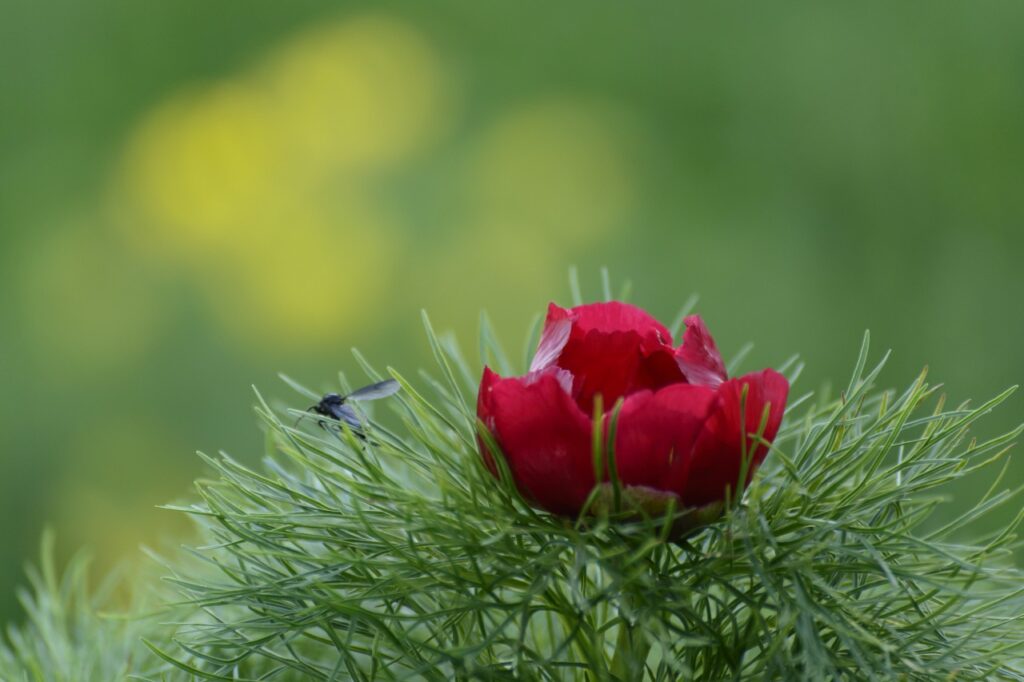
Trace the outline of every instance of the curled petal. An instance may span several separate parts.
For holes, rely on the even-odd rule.
[[[767,369],[723,382],[718,388],[702,430],[695,445],[683,496],[686,506],[701,506],[724,498],[727,488],[736,493],[744,458],[748,459],[746,485],[767,454],[768,447],[764,442],[771,443],[778,431],[783,415],[789,388],[788,382],[780,373]],[[741,403],[745,404],[745,410],[741,410]]]
[[[566,318],[546,322],[538,347],[530,366],[530,372],[543,370],[556,364],[562,351],[569,340],[572,329],[572,321]]]
[[[682,344],[676,354],[679,366],[689,383],[708,386],[715,388],[722,384],[727,378],[726,370],[720,354],[711,335],[702,319],[696,315],[690,315],[685,320],[686,328]]]
[[[675,384],[653,392],[645,391],[634,394],[624,401],[617,425],[615,455],[619,479],[624,486],[639,486],[681,495],[684,491],[694,445],[701,432],[707,415],[716,395],[711,388],[686,384]]]
[[[535,374],[529,381],[517,378],[503,379],[486,368],[478,400],[478,414],[501,448],[517,487],[525,497],[542,508],[557,514],[574,515],[579,512],[594,484],[591,444],[591,419],[582,412],[563,387],[556,372]],[[490,453],[481,445],[482,453],[493,472],[494,468]]]
[[[574,379],[572,373],[564,369],[556,367],[550,367],[529,372],[523,379],[525,385],[531,385],[539,381],[541,377],[548,376],[553,376],[566,394],[570,395],[572,394]]]

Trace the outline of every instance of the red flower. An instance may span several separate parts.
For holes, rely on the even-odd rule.
[[[763,459],[780,426],[789,387],[787,380],[771,368],[729,380],[713,339],[699,316],[688,316],[682,344],[674,349],[670,332],[646,312],[630,304],[608,302],[563,309],[551,303],[539,346],[528,375],[504,379],[485,367],[478,398],[478,414],[503,453],[518,489],[534,504],[556,514],[577,515],[596,485],[592,443],[596,395],[602,397],[602,432],[607,439],[611,410],[622,399],[613,448],[622,491],[640,500],[677,498],[680,508],[704,507],[719,502],[738,485],[744,456],[749,460],[747,482]],[[481,442],[481,451],[493,473],[496,469],[491,454]]]

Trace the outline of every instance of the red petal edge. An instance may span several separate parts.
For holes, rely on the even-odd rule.
[[[528,500],[553,513],[573,516],[580,511],[594,484],[591,444],[591,419],[584,414],[563,388],[556,372],[534,375],[529,381],[518,378],[502,378],[485,368],[478,401],[478,415],[491,432],[504,455],[518,489]],[[482,454],[494,473],[494,463],[485,447],[481,446]]]
[[[694,444],[701,432],[708,413],[716,397],[716,392],[707,387],[684,384],[676,384],[654,392],[645,391],[632,395],[624,402],[617,426],[615,456],[620,480],[624,486],[642,486],[679,495],[684,492]]]
[[[747,484],[767,453],[768,447],[748,435],[758,433],[766,406],[771,405],[761,438],[770,444],[775,438],[783,416],[789,388],[788,380],[776,371],[767,369],[724,382],[718,389],[703,429],[696,442],[683,496],[686,506],[699,506],[723,499],[727,488],[735,492],[738,483],[744,450],[750,460],[747,472]],[[748,386],[745,407],[745,419],[741,419],[740,406],[744,386]],[[748,434],[744,448],[744,431]]]
[[[608,301],[577,306],[569,309],[564,309],[553,303],[549,304],[546,326],[560,319],[571,319],[575,329],[582,333],[593,331],[606,332],[635,332],[642,336],[653,333],[662,344],[672,344],[672,337],[668,329],[647,312],[637,306],[617,301]]]
[[[724,364],[712,336],[700,316],[692,315],[685,318],[686,328],[682,344],[676,352],[678,364],[689,383],[708,386],[716,388],[726,380],[727,376]]]
[[[544,331],[530,370],[537,370],[556,365],[570,371],[576,377],[573,394],[584,413],[591,414],[595,395],[602,395],[606,410],[618,399],[644,389],[654,390],[685,380],[671,346],[671,334],[662,324],[638,307],[618,302],[602,302],[565,309],[550,303]]]

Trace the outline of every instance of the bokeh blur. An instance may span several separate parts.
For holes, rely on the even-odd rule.
[[[876,350],[896,350],[884,383],[905,385],[925,363],[953,400],[984,399],[1024,378],[1024,4],[1013,0],[969,3],[746,4],[389,2],[385,3],[80,0],[5,0],[0,6],[0,564],[0,617],[14,614],[14,588],[45,524],[55,526],[63,551],[89,545],[105,565],[188,529],[180,516],[154,507],[184,495],[203,467],[193,452],[223,449],[250,462],[262,452],[251,384],[298,408],[307,403],[275,378],[282,370],[319,390],[336,386],[338,369],[357,377],[350,346],[410,374],[430,361],[418,314],[421,307],[473,351],[479,310],[488,308],[507,344],[518,352],[529,321],[552,298],[567,302],[566,269],[576,263],[591,298],[599,292],[599,266],[633,282],[634,299],[668,321],[692,291],[726,355],[753,340],[749,366],[776,364],[795,351],[805,358],[804,390],[846,381],[864,329],[871,328]],[[990,434],[1023,421],[1024,400],[1017,396],[981,428]],[[1010,482],[1024,482],[1024,464],[1017,463]]]

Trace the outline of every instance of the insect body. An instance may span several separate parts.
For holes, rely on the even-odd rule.
[[[310,407],[307,411],[347,424],[356,436],[362,437],[362,423],[355,411],[347,401],[367,401],[380,399],[394,394],[400,389],[400,385],[394,378],[383,381],[360,388],[345,396],[334,393],[327,394],[316,404]],[[327,428],[327,421],[323,419],[317,421],[322,428]]]

